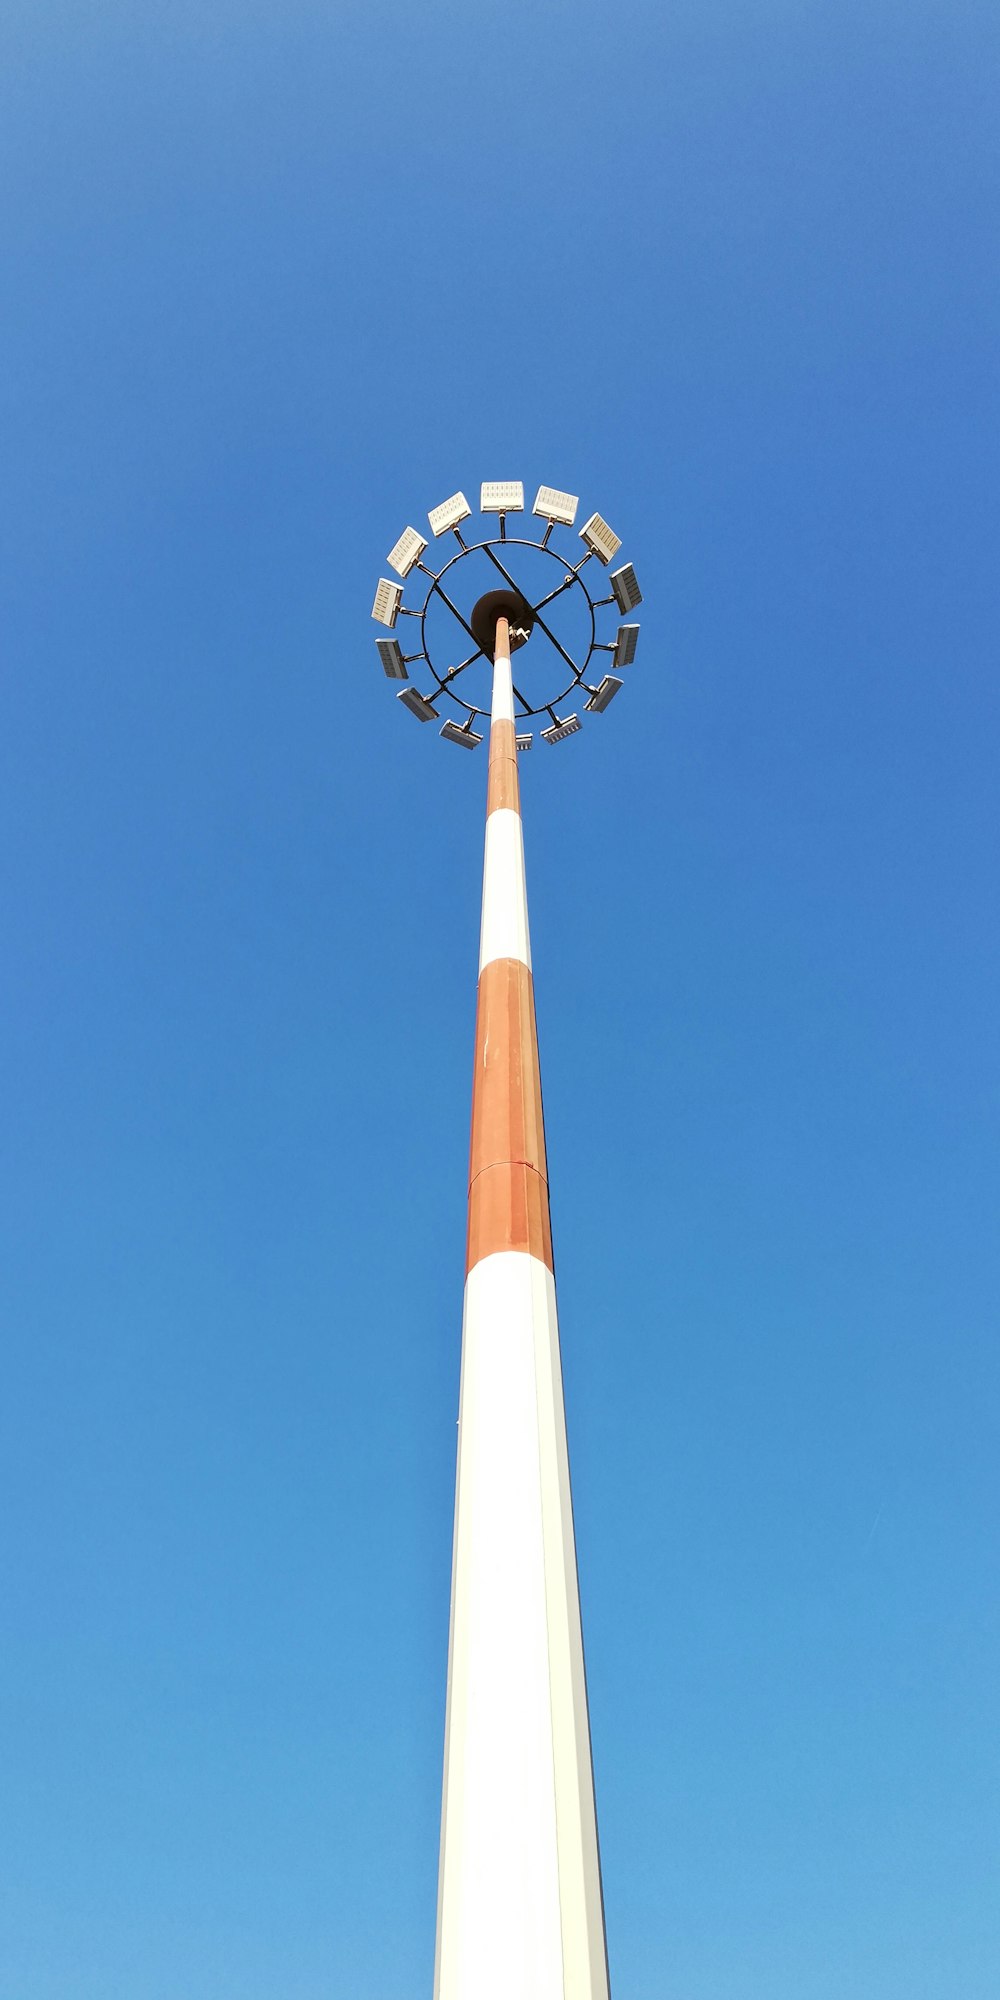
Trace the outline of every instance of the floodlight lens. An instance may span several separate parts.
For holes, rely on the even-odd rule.
[[[505,513],[524,511],[524,494],[523,483],[518,481],[484,482],[481,486],[480,511]]]
[[[399,613],[403,594],[401,585],[390,580],[381,578],[378,585],[371,614],[373,619],[390,628],[395,627]]]
[[[424,722],[437,718],[438,713],[430,700],[413,687],[407,687],[400,690],[397,697],[418,719]]]
[[[518,752],[526,752],[530,750],[532,742],[532,735],[529,733],[515,736],[515,747]]]
[[[446,740],[471,749],[481,744],[483,740],[483,735],[475,732],[470,728],[464,728],[450,719],[442,727],[439,733]]]
[[[611,675],[606,675],[598,686],[589,697],[585,705],[588,710],[597,713],[603,712],[624,684],[621,680]]]
[[[579,532],[590,550],[606,565],[611,561],[621,546],[621,540],[599,514],[594,513]]]
[[[427,547],[427,542],[413,527],[407,527],[386,559],[400,577],[405,579],[423,554]]]
[[[407,667],[402,654],[399,642],[394,638],[387,639],[377,638],[376,645],[386,677],[404,681],[408,679]]]
[[[535,516],[551,522],[572,526],[575,520],[579,502],[578,497],[544,485],[539,487],[532,510]]]
[[[610,581],[613,593],[621,611],[626,613],[636,608],[642,601],[642,594],[637,581],[635,570],[630,563],[611,573]]]
[[[463,493],[459,492],[428,512],[428,518],[432,533],[437,537],[455,528],[471,515],[471,509]]]
[[[624,667],[630,665],[635,659],[640,628],[638,624],[623,624],[619,626],[615,644],[614,663],[616,667]]]
[[[578,717],[575,713],[559,719],[547,729],[540,732],[542,740],[550,744],[557,744],[580,730],[582,726]]]

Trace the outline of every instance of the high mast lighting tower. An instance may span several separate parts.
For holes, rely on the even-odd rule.
[[[557,746],[582,727],[571,698],[600,715],[624,685],[619,673],[635,659],[639,626],[620,622],[613,637],[597,638],[603,607],[628,615],[643,600],[631,563],[610,571],[610,594],[598,597],[587,588],[590,562],[609,570],[621,540],[596,512],[579,531],[585,552],[574,561],[553,544],[554,531],[575,525],[578,497],[542,485],[531,512],[546,525],[538,540],[508,532],[508,519],[524,512],[524,486],[509,480],[482,484],[479,512],[497,518],[496,532],[462,533],[473,512],[461,491],[429,511],[434,540],[453,534],[458,548],[436,569],[424,561],[429,539],[408,526],[386,559],[400,581],[380,578],[372,616],[393,634],[402,616],[420,621],[412,651],[395,636],[375,641],[386,677],[403,683],[396,698],[423,722],[440,718],[439,702],[451,705],[439,733],[447,742],[475,750],[490,722],[486,833],[476,1032],[434,2000],[609,2000],[607,1957],[559,1342],[517,761],[533,742],[527,723],[547,717],[540,740]],[[532,675],[547,659],[555,678],[544,700],[522,692],[513,679],[512,657],[532,640]],[[446,611],[466,657],[449,666],[434,663],[429,613]],[[516,579],[539,550],[556,565],[552,587],[538,596]],[[581,663],[570,653],[560,600],[576,604],[586,641]],[[467,671],[484,661],[493,668],[490,709],[474,701]],[[486,562],[502,582],[468,606],[466,583]],[[416,574],[422,601],[406,606],[403,588]],[[410,668],[419,666],[424,689],[410,682]],[[615,671],[595,670],[601,654]]]

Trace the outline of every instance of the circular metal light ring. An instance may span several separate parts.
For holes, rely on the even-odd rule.
[[[513,481],[482,484],[480,513],[498,513],[498,530],[468,543],[461,529],[473,512],[461,491],[429,512],[428,521],[434,540],[453,532],[459,547],[436,571],[425,561],[429,540],[411,525],[405,529],[386,559],[402,582],[380,577],[372,613],[372,619],[393,631],[400,616],[419,621],[420,651],[404,652],[398,638],[378,638],[377,647],[384,672],[391,681],[409,682],[408,668],[424,663],[431,684],[425,692],[411,682],[396,695],[422,723],[440,714],[434,704],[445,695],[459,714],[447,717],[439,732],[445,739],[472,747],[484,741],[474,726],[479,717],[488,723],[491,709],[469,699],[460,690],[460,675],[480,661],[492,667],[493,635],[503,599],[520,607],[516,624],[511,624],[512,652],[539,631],[562,663],[558,687],[548,699],[529,701],[514,681],[515,724],[548,715],[552,726],[541,730],[542,740],[556,744],[581,728],[581,716],[556,712],[581,689],[586,711],[602,714],[623,687],[620,670],[634,662],[639,624],[619,623],[612,643],[597,638],[597,612],[614,604],[625,617],[643,601],[633,566],[626,561],[608,576],[609,594],[593,596],[583,572],[593,558],[607,571],[621,547],[621,540],[599,514],[593,513],[578,532],[587,549],[576,561],[549,543],[556,529],[573,528],[578,504],[576,498],[551,487],[540,486],[532,512],[545,526],[540,538],[506,535],[509,516],[523,513],[523,484]],[[465,557],[485,555],[508,589],[481,594],[467,616],[445,586]],[[562,575],[555,587],[532,603],[503,560],[505,548],[515,562],[520,550],[539,550],[556,561]],[[542,613],[558,599],[578,586],[586,602],[590,634],[574,626],[579,643],[586,634],[585,657],[578,663],[563,644],[556,616],[554,630]],[[431,608],[436,595],[465,636],[465,656],[454,665],[440,667],[430,653]],[[404,585],[416,571],[423,575],[427,585],[420,605],[403,604]],[[531,663],[533,697],[539,657],[537,642]],[[528,749],[532,738],[518,733],[517,749]],[[448,628],[443,626],[437,652],[449,643]],[[594,661],[595,653],[610,656],[603,664]]]
[[[519,694],[520,712],[517,719],[523,720],[543,714],[552,715],[555,708],[582,684],[596,645],[596,607],[582,575],[555,549],[548,546],[546,541],[523,537],[495,536],[462,546],[437,572],[430,572],[422,561],[418,566],[422,573],[431,575],[432,579],[419,615],[422,654],[437,684],[437,692],[448,697],[468,716],[470,727],[478,715],[489,719],[489,710],[467,701],[456,691],[455,680],[464,667],[439,672],[428,649],[426,625],[428,610],[442,580],[468,556],[488,550],[523,547],[538,550],[552,558],[582,591],[587,603],[590,620],[590,637],[585,658],[579,667],[574,665],[571,678],[550,700],[531,706]],[[552,645],[542,626],[536,625],[535,632]],[[481,656],[477,651],[466,664],[470,665]],[[442,597],[446,607],[455,616],[454,608]],[[466,627],[470,639],[475,643],[475,635]]]

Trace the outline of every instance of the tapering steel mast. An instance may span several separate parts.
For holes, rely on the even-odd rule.
[[[392,632],[402,616],[418,620],[411,652],[394,636],[376,641],[385,675],[404,684],[397,697],[421,722],[439,718],[439,701],[450,707],[439,734],[452,744],[477,749],[489,714],[489,765],[469,1180],[467,1245],[434,2000],[610,2000],[558,1327],[517,758],[532,745],[527,722],[544,717],[540,740],[553,747],[576,735],[582,722],[564,703],[579,692],[589,713],[602,714],[624,685],[619,673],[635,659],[639,626],[620,623],[613,639],[597,638],[602,606],[629,613],[642,599],[631,563],[611,572],[609,596],[592,596],[584,571],[593,559],[607,569],[621,544],[597,513],[579,530],[586,552],[573,563],[552,541],[554,529],[575,523],[577,497],[541,486],[532,511],[547,524],[539,542],[507,534],[507,516],[524,512],[520,481],[484,483],[479,510],[499,516],[498,532],[468,543],[463,530],[473,511],[460,491],[428,513],[433,537],[454,534],[459,549],[434,570],[424,562],[428,539],[408,526],[387,558],[402,583],[380,579],[372,615]],[[545,698],[514,683],[510,656],[534,634],[559,681]],[[464,659],[444,667],[434,663],[429,618],[443,606],[459,629]],[[534,603],[515,580],[521,551],[557,565]],[[487,560],[502,584],[464,611],[459,596],[464,565],[471,574]],[[491,709],[481,706],[463,677],[484,661],[493,664]],[[568,602],[576,606],[585,655],[577,660],[558,621]],[[415,572],[427,584],[420,606],[403,604],[403,584]],[[586,677],[601,653],[611,656],[598,681]],[[434,684],[422,689],[409,682],[411,665]]]

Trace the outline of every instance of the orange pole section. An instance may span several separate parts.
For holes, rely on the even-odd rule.
[[[539,1062],[532,976],[529,966],[520,957],[497,957],[481,965],[478,991],[469,1183],[467,1270],[497,1251],[521,1251],[536,1256],[552,1271],[553,1260]],[[509,705],[495,694],[490,736],[487,817],[502,811],[521,818],[514,720],[497,710]],[[518,826],[518,880],[491,879],[488,833],[484,902],[516,893],[524,897],[523,864]],[[495,648],[495,689],[510,680],[508,620],[497,620]]]

